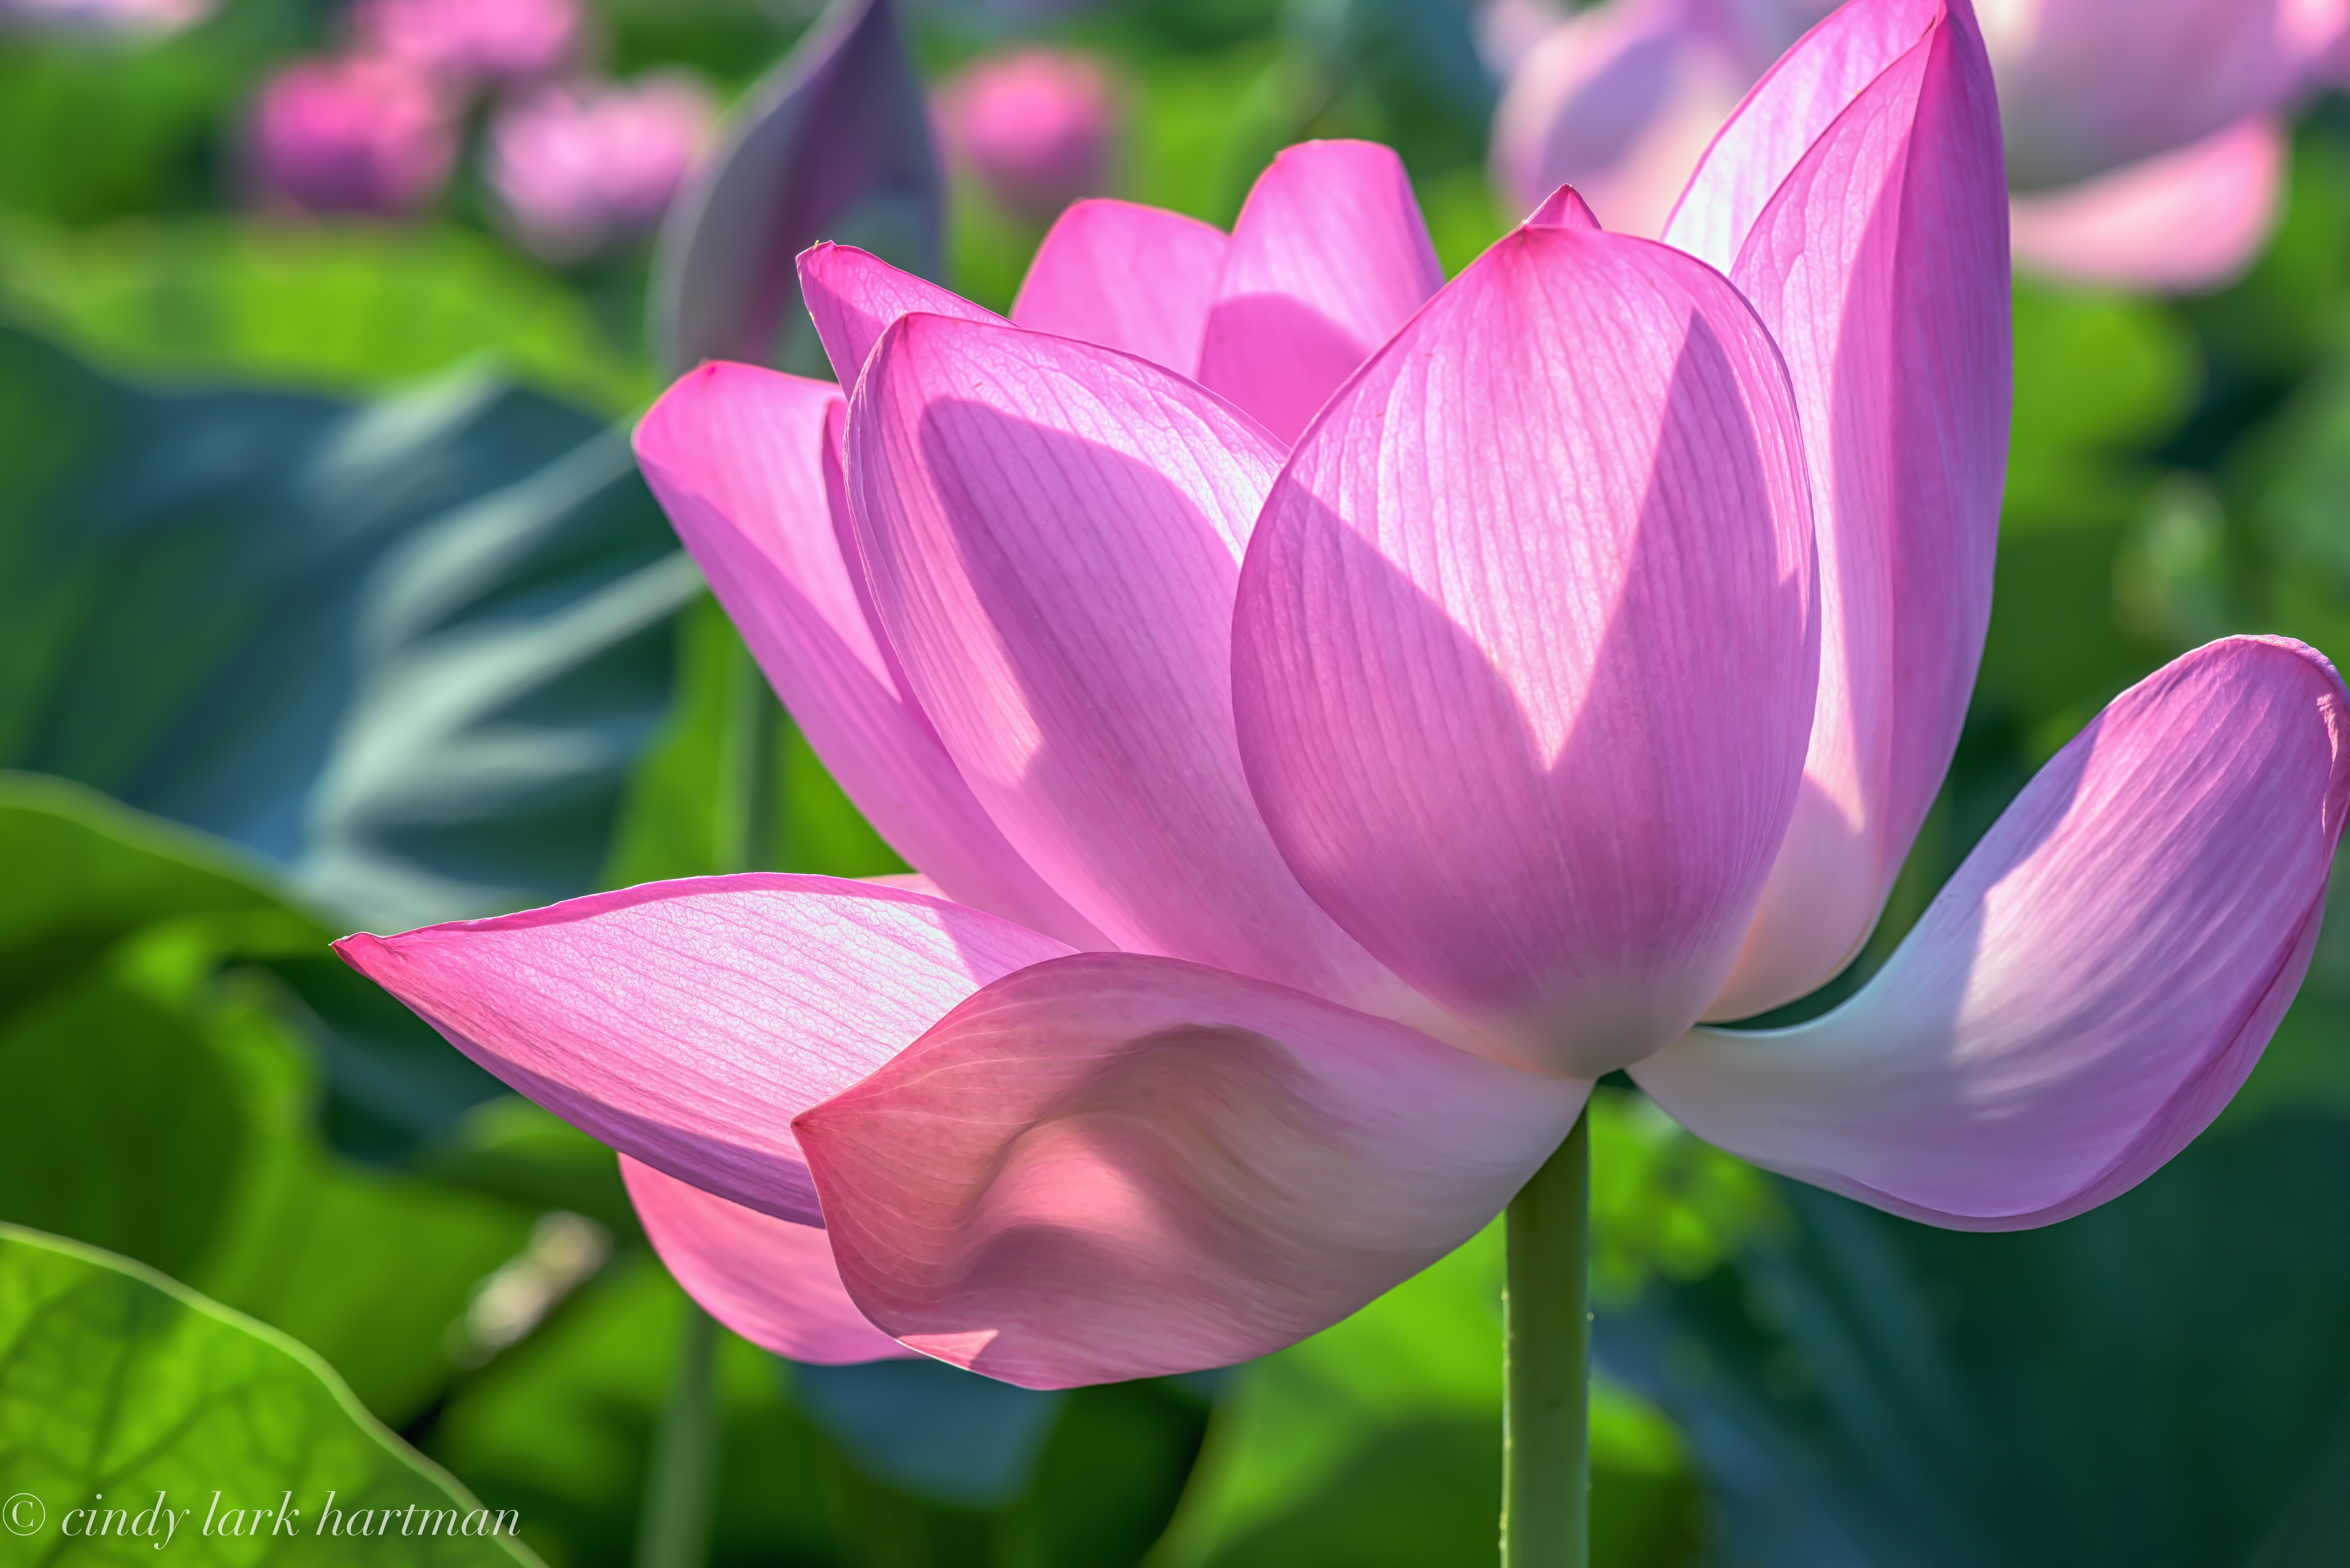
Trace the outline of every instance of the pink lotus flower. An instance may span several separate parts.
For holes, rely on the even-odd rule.
[[[395,60],[363,58],[307,58],[283,68],[262,87],[248,141],[251,179],[265,203],[315,213],[408,214],[437,196],[449,176],[457,146],[452,103],[432,78]]]
[[[2350,0],[1988,0],[1980,9],[2002,104],[2017,258],[2045,274],[2137,287],[2189,290],[2220,283],[2247,265],[2272,229],[2284,186],[2285,118],[2336,63],[2350,32]],[[1828,11],[1828,0],[1616,0],[1557,22],[1538,42],[1525,47],[1527,0],[1495,0],[1505,9],[1489,30],[1511,57],[1510,84],[1493,122],[1493,174],[1504,192],[1530,205],[1560,181],[1574,181],[1606,223],[1638,233],[1659,234],[1684,177],[1728,111],[1778,52]]]
[[[548,87],[499,109],[490,126],[485,176],[526,246],[557,261],[577,257],[656,226],[710,132],[715,113],[710,92],[696,78],[671,71],[621,84],[581,82]]]
[[[461,84],[520,80],[555,71],[567,61],[577,39],[582,21],[577,0],[358,0],[353,11],[355,32],[364,51],[405,61]]]
[[[1108,77],[1098,62],[1087,55],[1031,47],[989,57],[968,67],[941,88],[938,97],[941,124],[948,146],[997,201],[1012,212],[1043,223],[1076,200],[1098,194],[1108,182],[1110,142],[1118,116]]]
[[[1814,1023],[1762,1034],[1703,1027],[1810,992],[1866,938],[1951,756],[1986,626],[2010,389],[2005,209],[1988,63],[1961,0],[1857,0],[1771,73],[1701,165],[1665,244],[1602,232],[1565,191],[1440,290],[1392,159],[1348,143],[1292,149],[1260,182],[1232,234],[1119,202],[1081,204],[1050,235],[1008,323],[849,249],[809,252],[802,281],[843,387],[719,363],[683,377],[637,431],[648,479],[827,764],[935,891],[776,874],[656,884],[508,917],[343,941],[339,950],[505,1081],[616,1147],[652,1240],[684,1285],[739,1332],[803,1360],[854,1360],[912,1350],[1038,1386],[1216,1366],[1272,1350],[1340,1318],[1472,1235],[1553,1152],[1600,1072],[1620,1066],[1698,1133],[1770,1167],[1942,1225],[2007,1230],[2076,1214],[2137,1182],[2205,1126],[2249,1071],[2306,966],[2350,782],[2350,695],[2322,657],[2283,639],[2230,639],[2189,654],[2118,699],[2030,784],[1869,986]]]

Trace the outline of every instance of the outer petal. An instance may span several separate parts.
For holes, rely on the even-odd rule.
[[[494,919],[440,925],[387,938],[360,933],[336,943],[337,951],[507,1085],[623,1153],[731,1201],[803,1224],[823,1223],[789,1118],[868,1075],[979,986],[1024,965],[1070,951],[1064,944],[979,911],[896,890],[823,877],[756,873],[651,884]]]
[[[1386,977],[1298,888],[1252,805],[1232,733],[1229,628],[1239,550],[1279,456],[1262,431],[1193,384],[1128,356],[1038,334],[915,316],[892,328],[873,358],[850,418],[849,477],[879,618],[947,747],[1007,839],[1119,948],[1185,957],[1344,997],[1375,999]]]
[[[856,1306],[844,1289],[826,1231],[736,1205],[621,1155],[619,1163],[634,1208],[662,1262],[686,1291],[726,1327],[761,1347],[801,1363],[843,1365],[917,1355],[875,1327]]]
[[[1753,78],[1727,42],[1690,16],[1689,0],[1616,0],[1576,14],[1549,32],[1511,77],[1493,119],[1492,166],[1494,181],[1518,205],[1531,205],[1561,183],[1575,184],[1611,229],[1649,237],[1659,233],[1692,168]]]
[[[2130,289],[2185,293],[2216,287],[2245,270],[2264,245],[2281,215],[2288,153],[2285,129],[2273,119],[2255,116],[2189,146],[2074,185],[2015,197],[2011,204],[2014,256],[2024,267],[2052,276]]]
[[[828,444],[837,448],[840,396],[830,385],[746,366],[709,364],[681,378],[639,425],[634,444],[647,480],[779,695],[827,766],[879,832],[951,898],[1088,947],[1103,940],[1031,870],[994,827],[898,680],[894,661],[869,629],[858,580],[845,563],[826,472]]]
[[[1061,1386],[1219,1366],[1279,1348],[1337,1320],[1466,1240],[1507,1201],[1569,1130],[1589,1085],[1486,1063],[1406,1029],[1281,988],[1171,960],[1092,953],[1024,971],[972,997],[882,1072],[799,1118],[847,1291],[874,1321],[924,1352],[1026,1386]]]
[[[1198,379],[1234,401],[1284,441],[1293,441],[1330,393],[1445,281],[1400,160],[1387,147],[1355,141],[1321,141],[1289,148],[1259,177],[1236,223],[1201,346]]]
[[[800,254],[797,262],[801,290],[840,389],[853,389],[868,357],[885,329],[899,317],[916,311],[966,319],[1002,323],[1003,318],[948,290],[853,246],[820,243]]]
[[[1700,1030],[1633,1070],[1642,1086],[1694,1132],[1752,1160],[1905,1215],[1955,1228],[2003,1231],[2049,1223],[2102,1203],[2148,1176],[2212,1119],[2249,1073],[2306,970],[2350,783],[2344,686],[2322,657],[2287,639],[2230,639],[2189,653],[2123,695],[2042,771],[1963,865],[1882,972],[1841,1009],[1797,1028],[1745,1034]]]
[[[1988,624],[2012,379],[2004,192],[1991,78],[1978,40],[1953,11],[1868,82],[1804,153],[1748,232],[1731,274],[1784,351],[1801,407],[1820,544],[1823,612],[1821,676],[1802,795],[1741,962],[1709,1016],[1746,1016],[1802,995],[1832,977],[1864,943],[1948,768],[1965,714]],[[1797,51],[1826,47],[1823,28]]]
[[[2013,0],[1981,6],[1984,29],[1999,75],[2011,177],[2021,191],[2069,185],[2202,140],[2243,119],[2284,109],[2315,87],[2350,26],[2350,4],[2338,0]]]
[[[1197,374],[1201,341],[1229,241],[1221,229],[1181,214],[1115,200],[1098,199],[1076,202],[1065,211],[1041,244],[1012,310],[1012,320],[1023,327],[1135,353],[1187,377]]]
[[[1583,229],[1528,226],[1500,242],[1417,317],[1317,419],[1273,490],[1250,547],[1235,618],[1235,709],[1251,784],[1284,856],[1310,893],[1376,956],[1438,999],[1510,1025],[1517,1058],[1592,1075],[1659,1048],[1695,1019],[1728,970],[1794,803],[1816,670],[1813,546],[1794,408],[1778,356],[1744,302],[1713,272],[1659,244]]]

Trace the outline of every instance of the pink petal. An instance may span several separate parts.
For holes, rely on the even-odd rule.
[[[1377,957],[1439,1000],[1509,1026],[1511,1058],[1592,1076],[1662,1046],[1695,1019],[1727,971],[1794,803],[1815,675],[1814,565],[1794,406],[1777,353],[1742,300],[1712,271],[1658,244],[1588,230],[1540,226],[1508,235],[1454,282],[1330,403],[1276,483],[1251,544],[1234,622],[1235,712],[1251,784],[1284,857],[1314,898]]]
[[[2096,1206],[2145,1179],[2210,1123],[2250,1072],[2306,969],[2350,785],[2350,698],[2324,658],[2288,639],[2232,638],[2188,654],[2124,694],[2043,770],[1974,851],[1879,974],[1843,1008],[1797,1028],[1747,1033],[1699,1030],[1632,1070],[1642,1087],[1695,1133],[1753,1161],[1901,1214],[1957,1229],[2011,1230],[2049,1223]]]
[[[1838,116],[1895,62],[1946,22],[1972,33],[1970,13],[1947,13],[1941,0],[1849,0],[1789,49],[1746,96],[1705,152],[1663,232],[1664,240],[1728,273],[1734,267],[1751,228],[1786,179]]]
[[[1277,1349],[1338,1320],[1467,1240],[1503,1205],[1569,1130],[1589,1085],[1490,1064],[1406,1029],[1281,988],[1171,960],[1094,953],[1027,970],[978,993],[878,1075],[799,1117],[847,1290],[874,1321],[921,1351],[1022,1386],[1065,1386],[1223,1366]]]
[[[1753,70],[1729,42],[1677,0],[1613,0],[1577,13],[1548,32],[1512,75],[1494,117],[1491,161],[1495,185],[1522,206],[1564,182],[1575,184],[1613,230],[1645,236],[1659,234],[1692,168],[1752,79]]]
[[[1534,209],[1524,222],[1527,226],[1550,226],[1596,230],[1603,227],[1596,214],[1573,187],[1562,183]]]
[[[1229,625],[1240,550],[1279,457],[1263,432],[1194,384],[1127,355],[1044,335],[917,315],[893,327],[873,357],[849,417],[848,460],[858,524],[880,620],[950,753],[1008,841],[1120,949],[1168,953],[1351,998],[1388,979],[1305,897],[1274,849],[1248,794],[1232,731]]]
[[[1992,81],[1978,41],[1950,13],[1863,88],[1789,172],[1747,234],[1730,274],[1782,347],[1799,399],[1820,545],[1823,659],[1803,793],[1741,961],[1708,1016],[1748,1016],[1804,994],[1833,977],[1866,940],[1945,774],[1963,722],[1988,625],[2012,379],[2004,191]],[[1825,47],[1823,28],[1800,51]]]
[[[1228,244],[1226,234],[1211,225],[1175,213],[1112,199],[1078,202],[1065,211],[1041,244],[1011,312],[1019,326],[1135,353],[1189,378],[1198,369],[1201,344]]]
[[[1243,408],[1284,442],[1293,441],[1339,383],[1445,281],[1402,165],[1392,150],[1365,141],[1316,141],[1285,149],[1257,181],[1234,227],[1200,355],[1199,380]]]
[[[2262,250],[2281,216],[2289,150],[2283,126],[2272,119],[2254,116],[2189,146],[2074,185],[2013,197],[2011,209],[2014,255],[2023,266],[2052,277],[2137,290],[2189,294],[2220,286],[2244,271]]]
[[[901,316],[917,311],[966,319],[1001,322],[1003,318],[938,286],[893,266],[856,247],[827,243],[812,246],[797,258],[798,274],[804,298],[841,389],[853,389],[872,348],[888,327]]]
[[[826,1231],[736,1205],[621,1155],[619,1163],[632,1202],[658,1255],[681,1285],[721,1324],[754,1345],[797,1362],[841,1366],[917,1355],[871,1325],[844,1289]]]
[[[494,919],[439,925],[387,938],[360,933],[337,942],[336,950],[505,1084],[621,1152],[729,1200],[804,1225],[823,1223],[790,1117],[868,1075],[979,986],[1023,966],[1070,951],[1064,944],[976,910],[869,885],[816,877],[754,873],[647,885]]]
[[[830,772],[882,836],[954,898],[1084,946],[1105,945],[1097,933],[1043,882],[993,827],[916,705],[902,691],[893,659],[870,631],[858,581],[845,563],[825,471],[843,401],[831,385],[745,366],[713,362],[686,375],[650,411],[636,431],[635,449],[648,481],[781,699]]]

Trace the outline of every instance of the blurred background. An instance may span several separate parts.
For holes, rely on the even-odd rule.
[[[1447,270],[1465,265],[1559,179],[1582,184],[1611,225],[1653,229],[1712,125],[1824,4],[1405,0],[925,0],[880,17],[789,0],[0,0],[0,1218],[133,1259],[309,1346],[389,1429],[497,1509],[548,1564],[1394,1566],[1490,1562],[1499,1488],[1498,1231],[1311,1342],[1227,1373],[1041,1396],[925,1363],[795,1367],[708,1325],[650,1254],[607,1150],[507,1093],[327,952],[329,936],[487,912],[653,878],[762,867],[860,876],[900,869],[778,709],[634,472],[625,431],[671,372],[743,325],[694,317],[696,250],[730,244],[769,265],[816,237],[856,238],[998,310],[1066,202],[1109,193],[1228,223],[1274,151],[1308,136],[1367,136],[1401,151]],[[1618,1075],[1596,1100],[1596,1559],[1606,1566],[2316,1568],[2350,1550],[2350,940],[2336,926],[2248,1088],[2172,1166],[2112,1205],[2045,1231],[1988,1237],[1933,1231],[1760,1173],[1680,1134]],[[1871,947],[1806,1012],[1865,980],[2022,783],[2115,693],[2178,651],[2230,630],[2282,632],[2350,654],[2350,102],[2332,89],[2334,33],[2222,103],[2150,78],[2103,119],[2064,119],[2096,95],[2000,29],[2016,5],[1984,8],[2007,107],[2019,248],[2015,423],[1990,643],[1958,761]],[[2229,0],[2106,9],[2137,30],[2292,9]],[[929,114],[847,130],[838,102],[884,103],[910,59]],[[788,310],[733,351],[808,369]],[[139,1325],[89,1316],[83,1352],[127,1355]],[[2128,51],[2094,56],[2098,90],[2129,77]],[[819,202],[817,170],[872,171]],[[0,1469],[32,1440],[0,1417]],[[885,56],[839,57],[850,23]],[[276,1490],[257,1449],[243,1485]]]

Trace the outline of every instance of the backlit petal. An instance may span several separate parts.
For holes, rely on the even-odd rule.
[[[440,925],[390,937],[347,936],[335,950],[509,1086],[619,1151],[731,1201],[803,1224],[823,1223],[790,1117],[862,1079],[982,985],[1026,964],[1070,951],[1064,944],[979,911],[891,889],[824,877],[757,873],[646,885],[494,919]]]
[[[1395,971],[1442,1001],[1509,1027],[1515,1058],[1592,1075],[1662,1046],[1696,1018],[1728,971],[1794,803],[1817,664],[1813,545],[1793,399],[1777,354],[1745,303],[1712,271],[1653,242],[1556,226],[1521,228],[1467,270],[1331,402],[1278,479],[1250,546],[1235,619],[1235,709],[1251,784],[1284,856],[1315,900]]]
[[[2216,1116],[2251,1070],[2306,969],[2350,785],[2345,689],[2329,664],[2297,642],[2238,637],[2191,652],[2124,694],[2043,770],[1977,847],[1879,974],[1840,1009],[1793,1029],[1742,1033],[1700,1029],[1632,1070],[1643,1088],[1698,1135],[1760,1164],[1916,1219],[1960,1229],[2009,1230],[2050,1223],[2108,1200],[2156,1170]]]
[[[1173,960],[1092,953],[1023,971],[974,996],[883,1071],[799,1118],[847,1289],[874,1321],[924,1352],[1026,1386],[1065,1386],[1223,1366],[1276,1349],[1336,1321],[1468,1239],[1505,1203],[1567,1133],[1588,1084],[1517,1071],[1291,991]]]
[[[806,305],[840,389],[851,391],[872,348],[886,328],[899,317],[915,311],[996,323],[1003,318],[940,286],[855,247],[827,243],[812,246],[797,258],[798,276]]]
[[[1117,200],[1098,199],[1076,202],[1064,212],[1040,245],[1010,315],[1019,326],[1135,353],[1189,378],[1197,372],[1202,337],[1229,240],[1220,229],[1181,214]]]
[[[1283,441],[1293,441],[1332,391],[1444,282],[1401,160],[1388,148],[1362,141],[1313,141],[1285,149],[1258,180],[1235,225],[1202,342],[1198,379],[1249,412]]]

